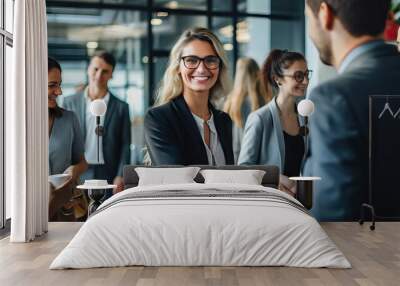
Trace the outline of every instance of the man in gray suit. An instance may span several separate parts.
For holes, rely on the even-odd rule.
[[[131,132],[129,112],[128,104],[120,100],[111,93],[108,88],[108,82],[112,77],[116,62],[114,57],[110,53],[103,51],[97,51],[91,60],[87,71],[89,82],[88,86],[84,91],[71,96],[65,97],[63,104],[64,108],[75,112],[83,129],[85,141],[85,157],[90,167],[82,177],[84,179],[104,179],[111,183],[117,185],[116,191],[122,191],[123,187],[122,172],[123,166],[130,163],[130,154]],[[90,112],[90,102],[96,99],[103,99],[108,107],[105,116],[101,116],[101,124],[104,128],[103,136],[100,137],[100,155],[98,161],[97,154],[97,138],[95,134],[96,122],[96,118]]]
[[[368,201],[368,108],[369,95],[400,95],[400,56],[395,46],[383,43],[383,32],[390,5],[390,0],[306,0],[306,15],[308,19],[310,37],[319,51],[321,60],[337,69],[339,75],[332,80],[325,82],[312,90],[309,98],[315,103],[315,111],[310,121],[310,132],[311,140],[309,154],[303,174],[321,176],[322,180],[315,185],[313,214],[320,220],[354,220],[359,217],[361,204]]]

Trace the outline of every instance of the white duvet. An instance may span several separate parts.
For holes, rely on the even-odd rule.
[[[126,190],[112,197],[103,203],[96,214],[89,218],[72,240],[51,264],[49,269],[105,267],[136,265],[155,266],[278,266],[351,268],[350,264],[342,253],[330,239],[314,218],[301,209],[299,202],[278,190],[261,186],[230,184],[181,184],[173,185],[137,187]],[[177,195],[170,197],[135,198],[138,194],[144,196],[148,193],[175,191]],[[202,194],[234,191],[242,196],[228,195],[224,197],[204,195],[200,197],[190,196],[190,192]],[[252,191],[261,192],[261,197],[252,197]],[[268,198],[263,198],[264,192]],[[189,193],[184,196],[185,191]]]

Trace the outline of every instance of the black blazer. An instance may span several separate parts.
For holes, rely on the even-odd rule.
[[[152,165],[208,165],[207,155],[202,138],[195,121],[183,97],[179,96],[168,103],[148,110],[144,120],[144,126],[145,140],[150,157],[152,161]],[[214,122],[225,157],[226,164],[234,164],[232,144],[232,122],[228,114],[221,111],[217,110],[210,104],[210,109],[213,114]]]

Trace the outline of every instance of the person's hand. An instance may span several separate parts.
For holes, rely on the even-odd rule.
[[[64,172],[64,174],[68,174],[72,177],[67,181],[74,183],[77,182],[78,176],[77,172],[76,174],[76,168],[72,165],[68,167]]]
[[[116,185],[116,188],[113,189],[113,193],[115,194],[124,190],[124,186],[123,179],[121,176],[118,176],[114,178],[113,184]]]

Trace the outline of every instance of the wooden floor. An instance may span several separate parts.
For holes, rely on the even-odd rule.
[[[24,244],[10,244],[7,237],[0,241],[0,285],[4,286],[31,285],[50,285],[54,286],[65,285],[130,285],[143,286],[164,285],[168,286],[191,285],[252,285],[258,286],[265,285],[363,285],[380,285],[385,286],[400,285],[400,223],[392,222],[390,223],[378,223],[375,231],[370,231],[367,225],[361,226],[356,223],[326,223],[322,226],[343,252],[352,264],[353,268],[348,270],[328,269],[311,269],[280,267],[131,267],[76,270],[48,270],[49,264],[68,242],[80,227],[80,223],[50,223],[48,234],[32,243]]]

